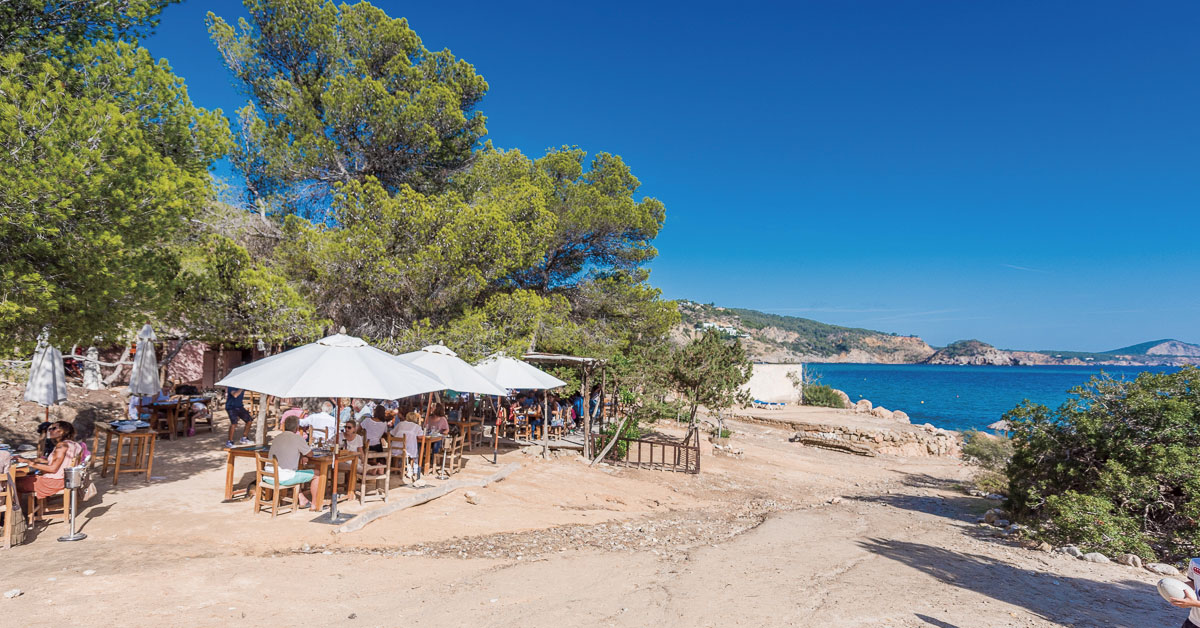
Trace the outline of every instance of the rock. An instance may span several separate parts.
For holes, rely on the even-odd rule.
[[[1036,549],[1045,552],[1049,552],[1053,550],[1053,547],[1048,543],[1044,541],[1037,545]]]
[[[1076,547],[1072,545],[1068,545],[1060,548],[1057,551],[1061,552],[1073,557],[1078,558],[1083,558],[1083,552]]]
[[[892,412],[892,419],[899,422],[906,423],[910,423],[910,418],[906,413],[902,411],[897,410]]]
[[[12,589],[4,593],[4,597],[7,599],[15,598],[23,595],[23,590],[19,589]]]
[[[891,420],[893,416],[893,412],[881,406],[871,409],[871,415],[881,419]]]
[[[837,389],[833,389],[833,391],[841,400],[843,408],[848,409],[854,408],[854,405],[851,401],[847,393],[843,391]]]
[[[1117,557],[1116,561],[1121,564],[1138,568],[1142,568],[1143,565],[1140,557],[1134,554],[1123,554]]]
[[[1006,533],[1013,534],[1018,533],[1027,528],[1017,523],[1012,523],[1006,527]]]
[[[1180,575],[1179,569],[1171,565],[1162,563],[1149,563],[1144,565],[1144,568],[1153,573],[1166,576],[1176,576]]]
[[[872,409],[872,404],[869,400],[865,399],[861,399],[854,405],[854,411],[857,413],[867,414],[871,413]]]
[[[1102,554],[1097,552],[1092,552],[1083,555],[1082,557],[1084,561],[1101,564],[1107,564],[1111,562],[1109,558]]]
[[[416,488],[422,488],[428,485],[427,481],[422,478],[421,479],[417,479],[413,481],[412,485]]]
[[[834,497],[829,499],[828,502],[830,504],[837,504],[841,502],[843,498],[839,497]]]
[[[1001,528],[1005,528],[1009,526],[1010,522],[1006,519],[996,519],[991,523],[996,527]]]
[[[478,494],[474,491],[468,491],[464,493],[464,497],[468,504],[477,505],[481,502],[480,501]]]
[[[89,569],[82,572],[82,574],[86,576],[94,575],[97,572],[93,569]]]
[[[983,519],[985,522],[991,524],[998,520],[1007,519],[1009,515],[1006,511],[1000,508],[992,508],[985,512]]]
[[[985,496],[985,499],[1002,501],[1006,499],[1006,496],[995,493],[990,493]]]

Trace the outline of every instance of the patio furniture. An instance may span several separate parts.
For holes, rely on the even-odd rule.
[[[286,497],[288,490],[292,492],[290,513],[296,511],[299,503],[299,492],[301,484],[306,482],[302,479],[296,479],[280,482],[279,477],[277,459],[273,456],[269,458],[261,451],[257,451],[255,455],[256,465],[256,486],[255,491],[254,514],[260,512],[265,499],[264,494],[270,491],[270,499],[271,517],[275,519],[281,506],[281,497]]]
[[[111,463],[113,467],[112,485],[117,486],[121,473],[145,473],[145,479],[149,483],[152,471],[155,442],[158,432],[145,428],[123,433],[107,423],[97,422],[94,426],[93,449],[92,460],[100,459],[101,463],[101,477],[106,477]],[[101,434],[105,437],[103,450],[99,446]],[[116,446],[114,451],[113,444],[115,440]]]
[[[364,503],[368,483],[374,484],[377,490],[382,483],[382,490],[383,502],[387,501],[390,488],[390,470],[392,457],[391,448],[385,445],[382,452],[374,452],[364,449],[362,461],[362,470],[358,482],[359,504]]]

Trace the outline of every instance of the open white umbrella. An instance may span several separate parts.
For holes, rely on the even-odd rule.
[[[160,392],[161,387],[154,345],[156,337],[151,325],[147,324],[138,332],[136,352],[130,379],[129,390],[131,394],[142,396],[154,396]]]
[[[221,386],[234,387],[284,398],[307,397],[334,397],[339,400],[338,417],[341,410],[340,398],[347,397],[382,399],[395,399],[444,389],[444,385],[430,372],[399,360],[394,356],[370,345],[360,338],[338,333],[314,342],[236,368],[216,384]],[[344,521],[338,517],[336,475],[334,474],[333,494],[327,523],[339,524]],[[339,448],[335,439],[334,458],[336,462]]]
[[[507,396],[508,392],[504,387],[491,380],[468,363],[457,357],[456,353],[442,345],[429,345],[417,351],[401,354],[398,358],[406,363],[420,367],[432,373],[444,384],[444,388],[458,392],[500,396]]]
[[[33,358],[24,395],[25,400],[37,403],[46,407],[46,420],[48,420],[49,406],[64,402],[67,398],[67,391],[64,366],[61,352],[42,340],[39,345]]]
[[[482,374],[501,386],[510,389],[533,390],[547,390],[567,385],[563,381],[525,362],[498,353],[490,356],[476,365],[475,369]]]
[[[354,397],[374,399],[396,399],[434,391],[445,390],[445,386],[433,373],[398,359],[393,355],[371,346],[360,338],[340,334],[334,335],[236,368],[215,385],[245,389],[283,398],[308,397]]]

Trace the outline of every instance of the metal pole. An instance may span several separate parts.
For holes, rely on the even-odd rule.
[[[77,489],[85,467],[79,466],[66,469],[66,475],[71,486],[68,488],[71,492],[71,507],[69,515],[70,534],[58,538],[58,541],[63,542],[79,541],[88,538],[86,534],[76,531],[76,524],[75,524],[77,505]]]

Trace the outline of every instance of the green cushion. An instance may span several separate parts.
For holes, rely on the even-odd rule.
[[[281,482],[280,485],[284,487],[292,486],[313,481],[314,473],[312,470],[298,470],[291,479]],[[267,476],[263,476],[263,482],[267,485],[274,485],[273,477]]]

